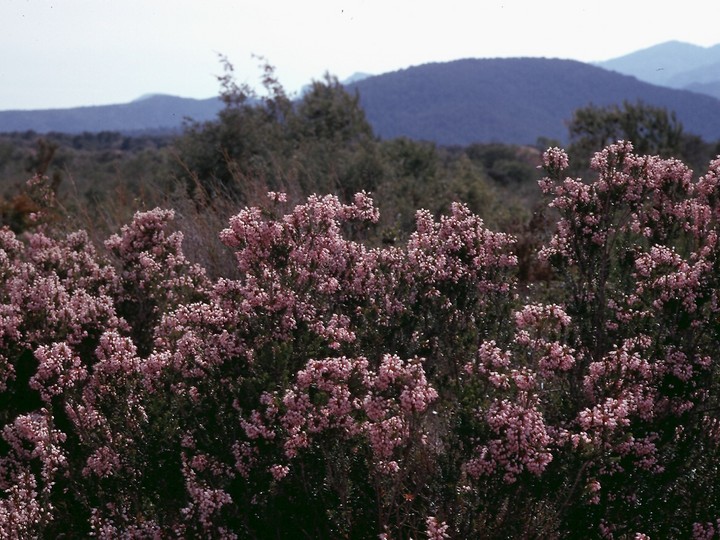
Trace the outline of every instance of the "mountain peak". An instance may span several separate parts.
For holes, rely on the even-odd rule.
[[[693,71],[720,62],[720,44],[710,47],[704,47],[680,41],[668,41],[626,55],[594,64],[606,69],[633,76],[643,81],[664,86],[676,87],[683,87],[681,73]]]

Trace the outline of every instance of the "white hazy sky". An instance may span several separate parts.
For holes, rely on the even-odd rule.
[[[0,110],[50,108],[127,102],[147,93],[165,93],[204,99],[218,94],[217,76],[222,71],[217,54],[222,53],[234,64],[238,81],[258,86],[259,68],[252,54],[264,56],[275,68],[281,82],[290,93],[328,72],[342,79],[356,72],[378,74],[428,62],[469,58],[528,56],[596,61],[613,58],[669,40],[677,40],[708,47],[720,42],[718,27],[720,5],[711,0],[687,0],[667,2],[646,0],[167,0],[0,0]]]

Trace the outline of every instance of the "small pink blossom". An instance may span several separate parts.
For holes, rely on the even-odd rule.
[[[445,522],[439,522],[435,516],[429,516],[426,520],[427,528],[426,533],[429,540],[445,540],[451,538],[447,531],[449,527]]]

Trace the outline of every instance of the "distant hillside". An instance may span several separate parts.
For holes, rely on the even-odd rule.
[[[664,86],[671,86],[673,80],[684,73],[693,71],[713,63],[720,62],[720,45],[708,48],[677,41],[671,41],[663,43],[606,61],[596,63],[597,66],[624,74],[635,76],[641,80]]]
[[[685,88],[688,90],[704,94],[715,97],[720,100],[720,80],[716,81],[707,83],[694,83],[690,84]]]
[[[695,93],[655,86],[630,77],[576,61],[532,58],[513,58],[509,59],[468,59],[445,63],[432,63],[367,78],[350,86],[358,91],[368,118],[379,136],[387,138],[403,136],[451,145],[464,145],[476,142],[534,143],[540,135],[564,141],[567,136],[566,122],[576,109],[592,104],[600,106],[638,100],[676,112],[686,131],[712,141],[720,139],[720,100]]]
[[[73,108],[23,111],[0,111],[0,132],[23,131],[31,130],[41,133],[54,131],[68,133],[108,131],[135,132],[179,129],[186,117],[201,121],[213,119],[224,104],[217,98],[213,98],[201,100],[164,95],[148,95],[130,103],[124,104]]]
[[[667,86],[679,88],[687,89],[689,85],[698,84],[710,84],[720,82],[720,59],[718,61],[695,68],[686,70],[676,74],[671,78]]]
[[[716,87],[720,84],[720,44],[710,47],[703,47],[676,41],[671,41],[644,49],[616,58],[596,63],[597,66],[624,74],[634,76],[643,81],[664,86],[681,89],[687,89],[708,94],[717,97]]]

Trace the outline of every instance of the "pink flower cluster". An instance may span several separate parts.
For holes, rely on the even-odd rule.
[[[439,522],[436,517],[431,516],[426,519],[427,527],[426,533],[429,540],[445,540],[451,537],[447,532],[449,526],[444,522]]]
[[[692,525],[692,536],[693,540],[711,540],[717,537],[720,532],[720,518],[714,522],[697,522]]]
[[[485,419],[494,437],[488,443],[475,448],[476,456],[465,464],[464,469],[473,478],[491,474],[498,470],[502,473],[504,482],[512,484],[517,481],[519,475],[524,471],[540,476],[554,457],[548,448],[552,441],[542,414],[537,408],[534,396],[522,392],[514,403],[507,399],[497,399],[492,403],[485,414]]]
[[[314,436],[329,430],[346,439],[367,440],[377,464],[395,469],[399,449],[404,448],[410,441],[413,429],[417,429],[414,417],[425,412],[439,395],[428,383],[420,359],[405,362],[395,355],[384,355],[376,370],[371,369],[367,359],[329,358],[322,360],[311,360],[304,369],[298,372],[296,382],[282,397],[283,413],[280,421],[287,435],[284,447],[287,459],[295,458],[300,450],[309,446]]]
[[[7,495],[0,500],[0,537],[11,538],[31,537],[55,518],[50,498],[58,478],[67,471],[68,461],[63,446],[67,436],[52,427],[52,418],[46,409],[17,417],[12,424],[6,425],[2,431],[2,438],[9,448],[8,453],[0,458],[0,488]]]

